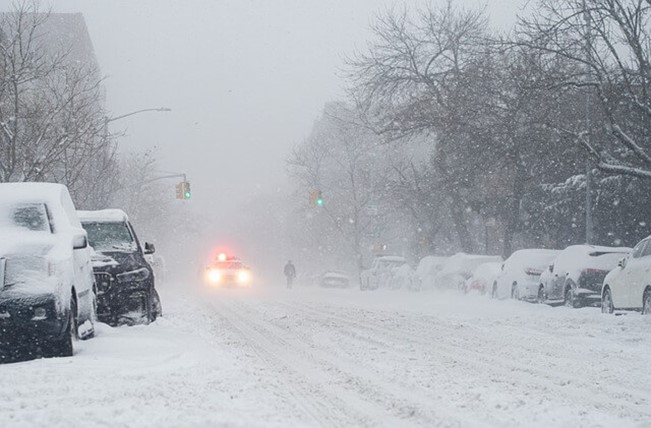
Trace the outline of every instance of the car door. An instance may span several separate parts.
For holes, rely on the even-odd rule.
[[[563,294],[564,278],[563,279],[559,273],[560,267],[555,263],[550,265],[551,273],[550,282],[551,286],[549,292],[548,298],[551,300],[556,300],[562,298]]]
[[[633,250],[631,255],[627,260],[625,265],[621,273],[619,282],[613,291],[613,300],[616,307],[627,308],[631,308],[640,304],[634,301],[635,290],[641,287],[641,283],[645,280],[645,271],[648,266],[645,266],[644,259],[645,249],[648,245],[648,240],[646,239],[636,245]]]
[[[73,246],[73,256],[74,284],[79,300],[79,309],[87,311],[91,307],[93,297],[92,293],[94,280],[90,258],[90,250],[88,246],[88,242],[86,237],[84,245],[79,245],[82,243],[75,243]],[[74,231],[79,236],[87,233],[81,228]]]

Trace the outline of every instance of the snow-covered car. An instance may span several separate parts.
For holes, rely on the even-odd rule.
[[[95,302],[94,285],[87,235],[80,223],[67,188],[63,185],[50,183],[2,183],[0,187],[0,327],[3,350],[11,355],[19,348],[36,344],[40,349],[37,353],[44,356],[71,356],[73,352],[73,337],[88,338],[94,334]]]
[[[320,276],[318,283],[321,287],[330,288],[346,288],[350,286],[350,277],[346,274],[342,272],[336,271],[327,271]]]
[[[488,263],[483,263],[476,268],[470,278],[466,282],[464,290],[468,293],[473,292],[478,292],[482,294],[486,294],[490,290],[492,285],[496,280],[500,273],[502,264],[501,262],[490,262]]]
[[[439,256],[425,256],[420,261],[416,269],[414,276],[414,280],[412,284],[413,289],[418,290],[422,290],[433,289],[435,286],[435,279],[444,266],[449,257]]]
[[[97,311],[99,320],[111,325],[150,323],[162,314],[161,302],[155,286],[153,269],[144,257],[148,254],[153,254],[155,250],[153,244],[145,243],[143,249],[133,227],[124,211],[116,208],[96,211],[78,211],[83,228],[87,231],[89,242],[93,250],[92,262],[97,288]]]
[[[537,249],[522,249],[514,252],[502,265],[500,274],[494,283],[491,292],[491,297],[496,298],[512,298],[522,300],[537,301],[541,275],[561,252],[559,250]]]
[[[499,256],[477,255],[461,253],[457,253],[449,258],[439,272],[435,279],[436,286],[440,288],[450,288],[464,290],[467,279],[471,277],[474,270],[481,264],[493,262],[501,263],[504,260]]]
[[[407,264],[406,258],[399,256],[379,256],[374,258],[370,268],[363,271],[360,276],[360,290],[367,290],[391,287],[391,284],[394,274],[393,270]]]
[[[651,235],[638,243],[629,254],[621,258],[616,267],[608,273],[604,279],[601,294],[601,308],[603,313],[612,313],[616,310],[635,310],[640,311],[644,314],[651,314]]]
[[[630,252],[632,248],[620,247],[610,247],[587,245],[573,245],[560,252],[556,258],[542,274],[538,294],[539,301],[551,304],[563,303],[567,306],[576,307],[598,304],[601,298],[601,291],[604,279],[608,273],[617,266],[619,260]]]
[[[213,287],[250,287],[252,284],[252,276],[250,268],[245,265],[240,259],[234,256],[229,256],[224,253],[220,253],[215,260],[206,267],[204,275],[206,283]]]

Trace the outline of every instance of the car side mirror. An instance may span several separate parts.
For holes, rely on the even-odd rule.
[[[618,261],[618,266],[623,269],[626,265],[626,256]]]
[[[554,271],[554,266],[552,263],[550,266],[549,264],[549,269],[552,274]]]
[[[145,242],[144,254],[151,254],[155,253],[155,248],[154,244]]]
[[[87,248],[88,244],[87,236],[83,234],[78,234],[73,237],[73,248],[74,250]]]

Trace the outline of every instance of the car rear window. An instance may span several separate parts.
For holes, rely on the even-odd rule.
[[[17,205],[9,210],[9,217],[10,223],[21,228],[33,231],[48,232],[52,232],[47,210],[45,204],[41,203],[27,203]]]

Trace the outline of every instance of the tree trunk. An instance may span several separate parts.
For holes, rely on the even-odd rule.
[[[461,197],[453,193],[451,207],[453,220],[458,239],[463,252],[470,254],[474,253],[474,247],[470,233],[467,226],[465,205]]]
[[[520,205],[524,192],[526,176],[526,171],[518,161],[516,168],[516,173],[513,184],[513,190],[510,199],[509,208],[506,214],[506,218],[503,239],[503,255],[504,259],[508,258],[513,252],[513,238],[519,224],[520,218]]]

